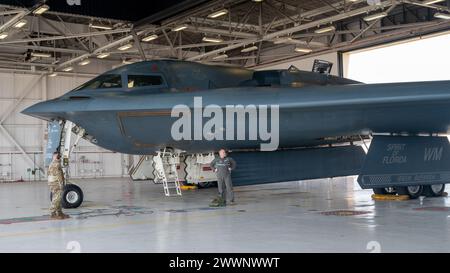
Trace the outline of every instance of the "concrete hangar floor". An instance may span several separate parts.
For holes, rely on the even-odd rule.
[[[237,205],[218,209],[209,208],[208,204],[215,193],[216,188],[184,192],[182,197],[164,197],[162,186],[147,182],[132,182],[128,179],[84,180],[76,182],[85,190],[85,204],[78,209],[66,210],[73,218],[63,221],[48,221],[48,189],[45,182],[0,184],[0,252],[222,252],[450,252],[450,201],[448,197],[392,202],[372,201],[370,190],[361,190],[353,177],[241,187],[236,187]]]

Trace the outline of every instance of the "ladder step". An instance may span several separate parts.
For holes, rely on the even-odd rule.
[[[171,158],[166,158],[166,156],[172,156],[169,154],[162,153],[162,157],[161,155],[157,155],[154,167],[157,172],[159,183],[157,184],[163,184],[164,192],[166,196],[182,196],[181,192],[180,183],[178,175],[178,171],[175,169],[179,163],[174,162],[170,163]]]

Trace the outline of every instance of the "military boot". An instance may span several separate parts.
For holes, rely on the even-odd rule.
[[[226,204],[224,199],[220,197],[216,198],[211,202],[210,207],[224,207]]]
[[[68,219],[71,218],[69,215],[62,213],[61,215],[64,219]]]
[[[56,219],[61,220],[67,219],[71,217],[70,216],[61,212],[62,213],[58,213],[56,216]]]

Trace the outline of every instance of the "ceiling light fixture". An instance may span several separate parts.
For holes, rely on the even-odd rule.
[[[187,28],[188,28],[188,26],[184,24],[185,25],[180,25],[173,28],[172,27],[172,31],[176,32],[179,31],[183,30]]]
[[[123,51],[125,51],[133,47],[134,46],[130,43],[131,44],[126,44],[119,47],[118,50]]]
[[[64,72],[68,72],[73,71],[74,68],[72,67],[67,67],[63,69]]]
[[[43,5],[39,7],[33,11],[33,14],[37,15],[41,15],[49,10],[51,8],[47,5]]]
[[[124,59],[122,62],[122,64],[127,65],[132,64],[137,62],[137,61],[132,59],[126,60]]]
[[[228,14],[229,11],[227,9],[223,9],[212,13],[208,15],[208,18],[215,18]]]
[[[13,25],[13,27],[18,29],[23,27],[27,24],[27,20],[23,19],[24,20],[21,20],[17,22]]]
[[[423,2],[423,4],[428,5],[429,5],[445,1],[446,0],[427,0]]]
[[[204,42],[219,43],[223,42],[223,39],[211,37],[206,37],[206,36],[202,38],[203,43]]]
[[[81,66],[85,66],[91,63],[92,62],[88,59],[82,61],[78,64]]]
[[[102,59],[106,58],[110,56],[110,53],[104,52],[105,53],[101,53],[97,55],[97,58]]]
[[[32,52],[31,55],[32,57],[43,58],[50,58],[53,56],[49,53],[37,52]]]
[[[158,35],[154,34],[147,36],[142,39],[143,42],[148,42],[154,40],[158,38]]]
[[[8,33],[4,32],[5,33],[1,33],[0,36],[0,40],[2,40],[8,37]]]
[[[213,56],[213,60],[220,60],[228,58],[228,55],[226,54],[221,54],[219,55],[218,55],[214,57]]]
[[[91,28],[105,30],[112,30],[113,28],[112,26],[104,25],[102,25],[90,23],[89,26]]]
[[[256,46],[250,46],[252,47],[243,48],[241,51],[241,53],[245,53],[253,51],[258,50],[258,47]]]
[[[386,12],[380,12],[382,13],[378,13],[367,16],[363,18],[363,20],[369,22],[367,21],[371,21],[381,18],[388,16],[388,13]]]
[[[300,47],[296,47],[294,50],[295,52],[306,53],[311,53],[313,50],[309,48]]]
[[[293,39],[290,37],[281,37],[279,38],[275,38],[277,39],[273,40],[273,43],[276,44],[291,43]]]
[[[333,26],[327,26],[329,27],[320,28],[315,30],[314,32],[317,34],[325,33],[328,32],[335,31],[336,28]]]
[[[450,20],[450,14],[446,13],[442,13],[438,12],[434,14],[434,17],[437,18],[443,19]]]

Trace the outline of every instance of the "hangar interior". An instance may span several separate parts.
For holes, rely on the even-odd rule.
[[[48,199],[44,159],[48,136],[47,122],[21,114],[22,110],[36,103],[58,97],[106,71],[125,65],[147,60],[173,59],[213,65],[236,66],[256,70],[287,69],[293,66],[301,70],[311,71],[315,59],[333,63],[331,74],[363,81],[384,82],[382,78],[370,77],[381,70],[396,66],[396,70],[436,70],[436,78],[417,78],[421,74],[402,80],[450,80],[446,65],[449,59],[447,39],[440,43],[443,48],[429,49],[436,58],[424,58],[431,62],[415,67],[400,58],[390,63],[376,58],[359,62],[355,56],[364,51],[369,55],[378,49],[450,36],[450,1],[424,0],[197,0],[156,2],[129,1],[105,8],[80,1],[29,1],[0,1],[0,252],[65,252],[79,250],[89,252],[146,252],[302,252],[437,251],[448,252],[449,199],[445,198],[412,200],[401,203],[377,203],[371,199],[372,192],[359,188],[355,177],[338,178],[241,187],[236,189],[238,205],[222,210],[205,209],[216,188],[183,192],[183,197],[165,197],[161,186],[148,181],[131,181],[130,174],[147,157],[110,152],[83,140],[75,149],[70,160],[71,177],[84,186],[86,203],[82,207],[69,212],[75,219],[58,223],[45,221]],[[410,51],[408,57],[411,63],[430,52]],[[368,69],[365,75],[355,72]]]

